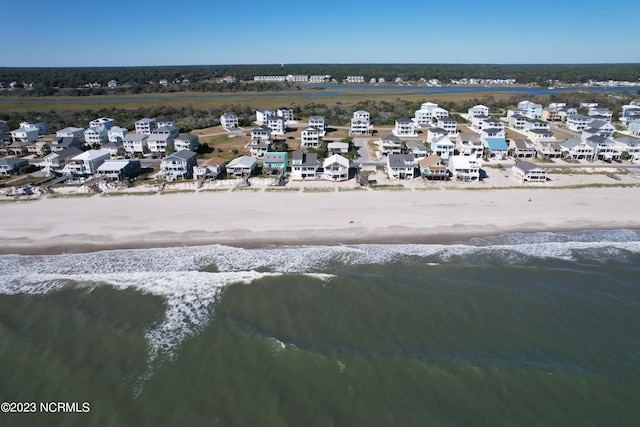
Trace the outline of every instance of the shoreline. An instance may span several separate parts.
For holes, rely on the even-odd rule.
[[[1,205],[4,220],[0,224],[0,254],[44,255],[70,253],[83,253],[107,250],[197,246],[217,244],[247,248],[279,246],[376,244],[447,244],[466,241],[475,237],[486,237],[512,233],[563,232],[595,230],[640,229],[640,217],[629,204],[640,195],[640,188],[596,188],[565,190],[534,188],[464,191],[453,190],[431,191],[361,191],[321,193],[287,192],[224,192],[207,194],[183,193],[152,196],[103,197],[48,199]]]

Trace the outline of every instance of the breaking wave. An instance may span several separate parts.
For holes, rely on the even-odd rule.
[[[640,232],[633,230],[614,230],[571,233],[518,233],[486,238],[478,238],[446,245],[434,244],[376,244],[337,246],[289,246],[248,249],[217,245],[190,247],[105,251],[92,253],[30,256],[16,255],[0,255],[0,294],[44,294],[75,286],[90,288],[107,285],[119,290],[130,289],[164,298],[166,308],[163,320],[147,329],[149,370],[141,379],[142,383],[153,373],[153,361],[173,358],[183,341],[201,332],[208,324],[224,287],[234,284],[247,283],[266,277],[287,274],[302,274],[324,281],[329,280],[348,266],[394,263],[421,263],[430,268],[445,264],[480,265],[521,265],[544,259],[598,263],[631,261],[640,251]]]

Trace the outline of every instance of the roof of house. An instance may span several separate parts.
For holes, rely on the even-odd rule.
[[[449,158],[449,165],[451,169],[471,169],[471,162],[478,163],[474,157],[468,156],[454,155]]]
[[[522,162],[518,162],[512,166],[526,172],[527,171],[535,170],[536,169],[540,169],[544,170],[545,169],[531,162],[523,161]]]
[[[526,139],[519,138],[517,139],[512,139],[513,142],[516,148],[522,150],[527,149],[531,149],[532,147],[532,143],[530,140]]]
[[[109,160],[102,163],[97,169],[98,172],[116,172],[121,170],[129,165],[130,160]]]
[[[139,142],[148,139],[149,135],[143,134],[133,134],[129,133],[124,137],[124,141],[131,142]]]
[[[176,139],[176,140],[195,141],[199,140],[199,137],[196,135],[188,133],[181,133]]]
[[[237,117],[234,113],[230,112],[228,112],[221,115],[221,117],[224,117],[226,119],[237,118]]]
[[[112,126],[108,131],[108,133],[123,132],[123,131],[128,132],[128,129],[117,126]]]
[[[413,123],[413,121],[411,119],[407,118],[399,118],[394,121],[397,123]]]
[[[416,148],[421,149],[426,149],[426,147],[424,143],[422,141],[410,140],[411,141],[407,141],[406,144],[407,148],[414,149]]]
[[[438,127],[432,127],[428,129],[428,132],[438,134],[438,133],[443,134],[448,134],[448,131],[445,129]]]
[[[189,160],[197,156],[198,155],[194,152],[189,150],[183,150],[176,152],[167,157],[166,159],[170,159],[171,158],[176,157],[182,160]],[[163,161],[165,160],[164,158]]]
[[[265,152],[263,159],[263,163],[285,163],[287,158],[287,153],[285,152],[267,152],[266,154]]]
[[[398,137],[392,134],[387,134],[380,137],[380,140],[384,142],[389,142],[400,143],[401,141],[402,140]]]
[[[415,167],[416,164],[415,159],[411,154],[390,154],[388,158],[388,163],[391,168],[403,168],[413,166]]]
[[[484,139],[485,145],[491,150],[508,150],[508,147],[506,143],[505,138],[499,137],[489,137]]]
[[[82,153],[82,152],[83,151],[76,147],[70,147],[59,151],[51,153],[44,158],[72,158]]]
[[[339,155],[340,154],[334,154],[324,160],[323,165],[325,168],[330,165],[336,163],[344,167],[349,167],[349,160],[344,157]]]
[[[28,160],[21,158],[0,158],[0,165],[5,165],[10,167],[14,167],[23,165],[27,165],[29,163]]]
[[[108,151],[102,150],[90,150],[83,152],[72,158],[75,160],[86,160],[88,161],[97,159],[105,156],[110,157],[110,153]]]
[[[580,140],[575,138],[570,138],[560,143],[560,146],[564,148],[571,149],[578,145],[579,145],[584,142]]]
[[[535,134],[541,135],[545,135],[545,136],[549,135],[553,135],[553,132],[549,131],[551,130],[541,129],[530,129],[528,132]]]
[[[306,167],[312,166],[317,167],[318,163],[317,158],[317,154],[315,153],[294,152],[292,155],[292,161],[297,161],[302,166],[308,166]]]
[[[227,169],[240,168],[251,168],[255,166],[257,162],[254,158],[247,156],[243,155],[232,160],[227,164]]]
[[[251,133],[260,133],[264,132],[267,133],[271,133],[271,129],[268,127],[264,125],[262,125],[252,129]]]
[[[332,142],[327,144],[327,148],[330,150],[335,149],[348,149],[349,147],[349,143],[341,142]]]
[[[441,157],[437,155],[431,155],[422,159],[418,162],[420,166],[424,167],[433,165],[441,162]]]
[[[84,131],[84,128],[71,127],[67,127],[63,129],[57,131],[57,133],[74,133],[80,131]]]
[[[624,144],[626,144],[630,146],[635,146],[640,145],[640,139],[634,138],[627,136],[624,137],[616,138],[615,141],[620,142]]]
[[[142,124],[145,123],[151,123],[157,121],[153,118],[143,118],[135,122],[138,123]]]
[[[206,166],[219,167],[226,164],[225,160],[219,157],[214,157],[212,158],[204,161],[199,164],[199,166],[204,167]]]

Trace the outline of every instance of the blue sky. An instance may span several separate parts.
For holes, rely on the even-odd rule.
[[[640,0],[582,1],[462,1],[451,2],[426,0],[397,2],[384,1],[354,2],[327,0],[322,2],[234,1],[184,1],[114,0],[99,2],[26,0],[3,5],[0,29],[0,66],[35,67],[182,65],[314,63],[640,63]]]

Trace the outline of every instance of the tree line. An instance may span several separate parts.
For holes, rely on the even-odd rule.
[[[465,64],[278,64],[274,65],[222,65],[198,66],[130,67],[73,68],[0,68],[0,83],[5,90],[0,91],[4,95],[38,96],[65,95],[77,96],[86,95],[146,93],[173,91],[218,91],[281,90],[293,88],[296,84],[278,83],[253,83],[253,77],[257,75],[329,75],[339,82],[351,75],[363,76],[366,82],[373,78],[392,81],[399,77],[404,80],[437,79],[443,83],[464,78],[489,79],[515,79],[518,83],[548,86],[550,82],[583,83],[590,81],[624,81],[637,82],[640,78],[640,64],[545,64],[541,65]],[[223,76],[234,76],[236,83],[217,83]],[[116,80],[119,86],[112,89],[106,87],[109,80]],[[6,90],[12,82],[17,82],[15,91]],[[98,83],[101,87],[85,88],[86,84]],[[160,80],[167,80],[168,85],[159,85]],[[23,88],[22,83],[30,84],[30,88]]]

